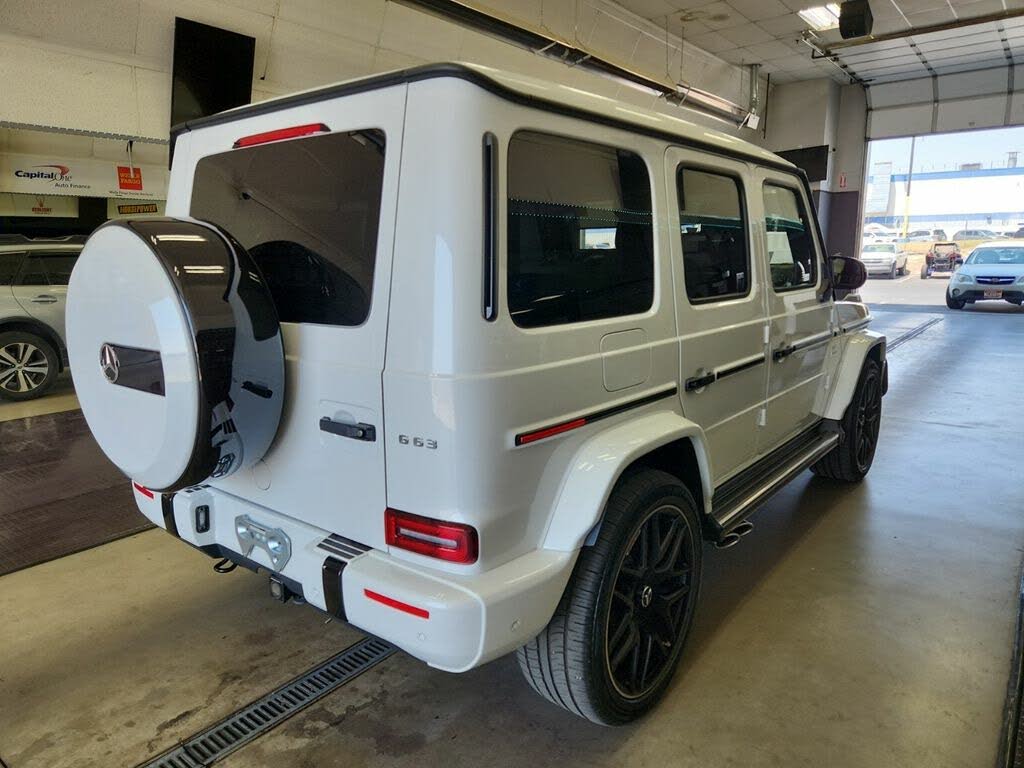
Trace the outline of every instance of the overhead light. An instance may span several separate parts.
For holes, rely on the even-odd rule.
[[[813,7],[798,12],[799,16],[816,31],[822,31],[837,28],[839,24],[840,9],[838,4],[834,3],[830,3],[826,5]]]

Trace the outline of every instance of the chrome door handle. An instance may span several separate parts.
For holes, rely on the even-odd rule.
[[[48,304],[56,303],[58,300],[57,298],[49,295],[39,295],[29,300],[33,303]]]

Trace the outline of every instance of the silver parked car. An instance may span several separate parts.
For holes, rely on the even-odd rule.
[[[83,238],[75,236],[53,239],[33,239],[15,235],[0,235],[0,399],[25,400],[41,396],[49,389],[66,364],[65,327],[65,302],[67,286],[74,264],[82,248]]]

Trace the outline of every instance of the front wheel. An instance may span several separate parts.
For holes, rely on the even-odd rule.
[[[890,280],[895,280],[898,272],[897,267],[894,262],[890,269],[890,271],[888,276]]]
[[[41,396],[49,390],[58,374],[59,362],[56,351],[48,341],[34,334],[20,331],[0,333],[0,398],[17,401],[33,399]]]
[[[840,423],[840,439],[830,452],[810,467],[813,473],[826,478],[848,482],[861,481],[872,465],[879,433],[882,403],[882,378],[881,365],[869,357],[864,364],[852,399]]]
[[[963,299],[957,299],[951,296],[947,290],[946,297],[946,304],[949,309],[962,310],[967,302]]]
[[[517,652],[520,668],[532,687],[551,702],[601,725],[620,725],[634,720],[653,708],[668,688],[693,619],[700,586],[702,542],[696,504],[685,486],[668,473],[646,470],[622,478],[609,500],[595,545],[582,549],[572,577],[547,628]]]
[[[923,265],[920,272],[920,279],[929,279],[930,275],[928,271],[927,265]]]

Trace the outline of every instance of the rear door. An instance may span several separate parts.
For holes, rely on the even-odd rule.
[[[673,223],[672,244],[677,319],[680,338],[681,396],[684,415],[704,428],[716,486],[757,457],[760,421],[767,384],[764,295],[755,258],[745,182],[749,172],[744,163],[679,148],[669,148],[667,156],[670,185],[669,197],[679,214]]]
[[[763,169],[758,172],[759,183],[756,204],[764,234],[762,259],[769,267],[767,302],[769,318],[769,384],[766,422],[762,434],[762,452],[766,452],[818,421],[814,411],[815,400],[824,387],[827,355],[834,328],[832,302],[821,300],[824,279],[822,249],[819,243],[811,205],[803,186],[795,175]]]
[[[65,317],[67,287],[71,272],[78,255],[78,250],[51,250],[29,251],[12,286],[13,295],[24,312],[54,330],[63,340],[65,336]]]
[[[190,137],[192,157],[204,152],[196,162],[188,212],[168,210],[171,215],[187,214],[219,224],[247,249],[261,269],[280,315],[286,358],[286,400],[281,423],[272,448],[252,472],[216,483],[218,487],[310,524],[372,546],[383,547],[385,496],[382,386],[405,86],[289,109],[199,131]]]

